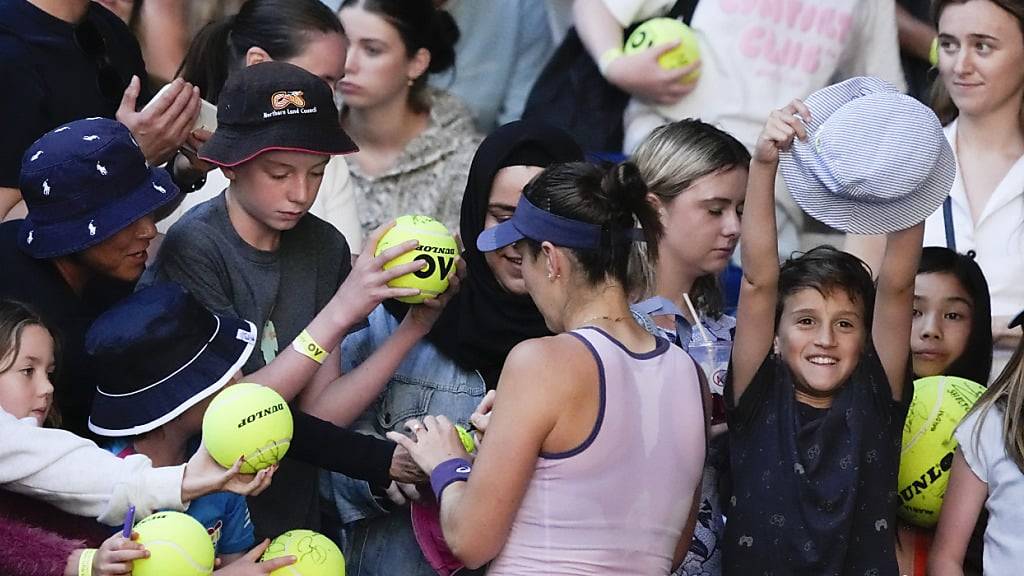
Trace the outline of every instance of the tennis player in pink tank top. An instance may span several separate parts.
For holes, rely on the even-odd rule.
[[[682,350],[649,334],[632,319],[627,296],[634,283],[627,266],[641,231],[649,251],[656,252],[661,226],[636,167],[625,162],[607,171],[586,163],[550,166],[527,186],[512,218],[480,234],[477,245],[484,252],[515,244],[526,286],[554,336],[524,341],[512,350],[506,361],[494,397],[489,395],[473,418],[481,439],[475,461],[465,451],[451,423],[443,417],[408,422],[413,439],[393,432],[390,437],[405,446],[430,478],[439,505],[443,540],[461,563],[474,569],[489,563],[489,575],[667,575],[681,562],[692,536],[706,446],[707,399],[695,365]]]

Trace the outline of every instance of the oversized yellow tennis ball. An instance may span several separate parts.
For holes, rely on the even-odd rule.
[[[279,462],[288,450],[293,432],[293,420],[287,402],[274,390],[258,384],[240,383],[226,388],[215,397],[205,412],[202,426],[204,446],[218,463],[227,468],[231,467],[239,456],[245,455],[245,461],[241,468],[242,472],[250,474]]]
[[[215,552],[211,537],[201,523],[188,515],[178,512],[169,511],[156,513],[145,518],[135,525],[134,529],[139,535],[139,541],[150,553],[150,557],[134,561],[132,571],[134,576],[165,576],[171,574],[178,576],[207,576],[212,574],[214,568]]]
[[[416,288],[420,290],[420,295],[398,298],[399,301],[411,304],[418,304],[428,299],[434,298],[448,288],[448,277],[455,269],[455,265],[459,256],[456,241],[444,225],[431,217],[420,215],[406,215],[398,218],[395,225],[379,241],[375,250],[375,256],[391,247],[413,239],[419,242],[418,248],[393,259],[384,265],[384,269],[417,260],[427,262],[425,269],[395,278],[388,285],[394,288]]]
[[[666,69],[673,69],[689,65],[701,59],[697,37],[690,27],[677,19],[661,17],[648,20],[639,25],[630,35],[627,39],[623,51],[625,55],[643,51],[653,47],[676,41],[680,42],[679,46],[659,57],[659,64]],[[690,83],[696,81],[700,74],[700,70],[696,70],[681,79],[682,83]]]
[[[280,568],[271,573],[271,576],[345,576],[345,560],[340,550],[332,541],[322,534],[309,530],[298,529],[283,533],[272,541],[260,560],[265,561],[284,556],[293,555],[298,559],[295,564]]]
[[[985,390],[983,386],[967,379],[948,376],[934,376],[920,379],[914,382],[913,396],[904,425],[898,485],[900,506],[897,510],[899,516],[905,521],[918,526],[929,528],[936,525],[945,492],[957,442],[953,434],[957,426]]]
[[[456,424],[455,427],[465,450],[470,454],[474,452],[476,448],[476,444],[473,435],[463,426]]]

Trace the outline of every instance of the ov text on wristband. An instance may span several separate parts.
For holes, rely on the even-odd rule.
[[[92,576],[92,566],[93,560],[97,552],[97,549],[84,549],[79,559],[78,566],[78,576]]]
[[[293,349],[321,365],[328,355],[326,350],[318,344],[306,330],[303,330],[292,342]]]
[[[472,468],[470,462],[461,458],[454,458],[445,461],[437,465],[431,473],[430,482],[437,501],[440,502],[442,492],[451,484],[455,482],[463,482],[468,480]]]

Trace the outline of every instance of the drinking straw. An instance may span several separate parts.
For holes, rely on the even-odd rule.
[[[712,343],[712,340],[701,322],[689,296],[687,292],[683,294],[684,301],[695,323],[699,330],[704,342]]]

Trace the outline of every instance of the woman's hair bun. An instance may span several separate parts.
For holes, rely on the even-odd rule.
[[[437,9],[433,11],[429,44],[427,48],[431,54],[431,61],[428,69],[429,73],[439,73],[451,68],[455,63],[455,46],[460,37],[460,32],[457,24],[452,15],[447,10]]]
[[[638,214],[645,208],[647,201],[646,197],[647,187],[636,165],[627,161],[615,165],[606,171],[600,186],[599,199],[607,205],[610,212],[614,214]]]

